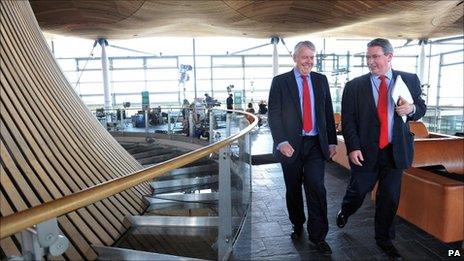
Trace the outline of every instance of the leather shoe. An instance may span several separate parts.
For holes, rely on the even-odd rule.
[[[316,248],[318,252],[324,254],[324,255],[328,255],[332,254],[332,252],[331,248],[327,242],[325,241],[321,241],[317,242],[311,242],[314,243]]]
[[[292,230],[291,237],[291,238],[295,240],[300,238],[302,234],[303,230],[303,226],[296,226],[294,225]]]
[[[346,225],[348,217],[340,210],[337,215],[336,222],[336,223],[339,228],[343,228]]]
[[[384,253],[387,254],[390,259],[397,260],[401,260],[402,258],[401,254],[399,252],[396,248],[392,243],[377,243],[377,244]]]

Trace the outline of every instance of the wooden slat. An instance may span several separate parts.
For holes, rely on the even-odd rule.
[[[5,137],[7,142],[6,146],[10,148],[16,161],[17,161],[23,166],[22,170],[25,170],[29,175],[27,176],[33,180],[32,184],[34,184],[33,189],[39,191],[40,195],[45,201],[49,201],[52,199],[49,193],[46,188],[42,185],[42,181],[39,181],[40,177],[35,176],[32,169],[26,167],[28,163],[25,160],[19,153],[19,151],[16,147],[11,144],[8,144],[8,141],[13,140],[9,134],[6,130],[6,128],[2,128],[2,137]],[[74,236],[78,238],[75,240],[86,248],[87,248],[88,244],[86,240],[82,238],[79,233],[79,237]],[[6,157],[2,157],[2,161],[4,162],[6,166],[9,166],[9,160],[13,161],[13,159]],[[64,226],[61,228],[65,231],[76,231],[76,228],[67,226]],[[31,192],[31,187],[22,187],[23,193]],[[66,217],[67,224],[70,224]],[[1,156],[6,156],[9,154],[5,154]],[[77,222],[81,222],[78,219]],[[68,251],[65,253],[68,254]],[[5,114],[1,115],[4,116]]]
[[[59,198],[65,195],[70,195],[72,192],[68,186],[75,190],[75,192],[79,191],[72,179],[69,177],[64,181],[58,172],[65,173],[62,169],[57,171],[54,169],[62,165],[60,165],[46,156],[50,155],[50,151],[41,151],[46,148],[45,144],[38,145],[32,137],[32,133],[36,133],[36,131],[30,132],[27,130],[26,125],[33,126],[32,123],[28,123],[25,115],[22,119],[26,122],[19,121],[15,121],[18,125],[19,129],[14,124],[14,119],[10,119],[8,113],[5,116],[7,126],[14,130],[13,135],[17,140],[21,133],[26,139],[24,141],[23,151],[26,151],[25,148],[28,144],[29,151],[27,151],[28,159],[33,161],[34,155],[38,158],[38,166],[44,166],[44,170],[38,167],[36,171],[43,171],[44,182],[46,187],[54,192],[54,199]],[[100,235],[105,242],[110,242],[112,241],[104,232],[101,228],[98,222],[95,221],[87,211],[82,211],[81,213],[90,223],[94,223],[94,229],[100,233]],[[7,107],[11,107],[14,105],[9,104],[8,95],[2,98],[2,101],[5,102]],[[18,102],[16,102],[15,110],[19,108],[18,113],[19,114],[23,113],[20,106]],[[3,87],[8,90],[8,86],[6,83]],[[49,173],[48,177],[45,173]]]
[[[40,62],[49,59],[53,62],[53,67],[54,65],[56,70],[46,71],[50,69],[49,64],[41,65],[40,63],[35,65],[34,68],[37,67],[42,66],[43,70],[50,74],[50,76],[55,77],[56,79],[55,83],[58,82],[62,85],[69,85],[64,77],[54,62],[53,57],[49,54],[37,60]],[[110,137],[108,133],[104,130],[98,122],[93,121],[89,123],[91,123],[94,127],[98,127],[98,131],[96,133],[94,128],[87,132],[84,132],[84,136],[80,133],[84,138],[89,132],[90,134],[97,133],[102,133]],[[86,113],[91,117],[94,117],[90,113],[80,101],[71,106],[65,105],[71,108],[63,112],[71,111],[76,107],[81,107],[84,111]],[[83,111],[77,111],[77,113],[71,114],[68,120],[72,121],[73,120],[81,115]],[[55,95],[58,93],[60,93],[63,88],[61,86],[56,89],[50,95]],[[77,124],[84,124],[81,126],[85,127],[89,122],[84,119],[84,121],[74,123]],[[112,148],[113,149],[120,152],[127,153],[119,146]],[[53,82],[48,82],[43,85],[48,86],[57,85]],[[66,100],[69,95],[63,97],[59,97],[58,101],[62,101],[62,98]],[[99,139],[96,141],[101,141],[105,142],[109,139]],[[37,44],[43,45],[45,44],[42,40]],[[102,146],[102,149],[105,149],[109,146]],[[76,102],[76,99],[72,99],[71,102]],[[128,163],[138,164],[134,161]],[[50,77],[43,79],[48,81]],[[41,48],[47,49],[46,45]],[[121,166],[126,168],[127,164]],[[72,124],[70,129],[74,129]],[[114,139],[109,140],[114,143]],[[116,164],[121,164],[118,160]],[[118,173],[121,171],[112,171]],[[44,53],[42,51],[39,55]],[[74,91],[71,93],[75,95]],[[63,106],[62,104],[57,107]],[[98,149],[96,153],[99,153]],[[63,122],[68,122],[67,120]],[[35,72],[36,70],[31,71]],[[40,45],[39,48],[40,50]],[[75,98],[78,96],[74,97]]]
[[[16,245],[13,241],[13,237],[17,237],[16,234],[15,236],[6,238],[1,240],[0,241],[0,246],[2,250],[2,251],[6,256],[4,257],[15,256],[20,256],[20,251],[21,251],[20,247]],[[5,197],[5,196],[0,189],[0,213],[3,217],[3,215],[8,215],[12,213],[13,213],[12,207]],[[5,169],[1,168],[1,173],[3,173]],[[18,199],[14,199],[12,200],[16,200]],[[2,260],[4,259],[3,257]]]
[[[1,126],[0,130],[1,162],[1,215],[4,216],[63,197],[90,187],[141,170],[140,164],[133,158],[116,142],[87,109],[68,82],[47,47],[28,2],[24,1],[0,1],[1,15],[0,86]],[[60,260],[93,259],[97,257],[91,246],[92,244],[111,245],[126,231],[128,225],[123,222],[125,215],[138,215],[147,207],[141,196],[150,193],[148,184],[142,184],[58,218],[60,230],[70,239],[70,246],[64,255],[53,259]],[[18,241],[12,236],[1,240],[0,245],[3,253],[8,256],[19,255]]]
[[[88,186],[84,185],[78,174],[73,171],[67,163],[66,161],[62,161],[67,169],[65,170],[58,170],[59,173],[63,173],[65,174],[69,173],[75,178],[72,178],[68,175],[64,175],[65,181],[66,184],[71,185],[71,190],[74,192],[80,191],[82,189]],[[100,223],[107,227],[107,230],[114,232],[114,227],[108,226],[109,224],[108,222],[101,220]],[[46,157],[50,158],[52,154],[61,155],[61,153],[55,149],[54,153],[46,152],[43,153],[48,156]],[[52,158],[52,165],[60,167],[61,166],[57,161],[60,157]],[[37,118],[33,118],[31,122],[25,121],[25,124],[33,128],[33,122],[37,121]],[[47,143],[43,142],[40,146],[42,150],[47,147],[48,143],[53,145],[53,143],[49,141]],[[33,129],[32,132],[40,133],[45,128],[39,128],[37,129]],[[93,215],[101,216],[102,215],[92,208],[91,211]],[[4,89],[14,98],[14,94],[7,88]],[[22,98],[22,103],[25,103],[24,99],[20,94],[15,96]],[[80,184],[75,184],[74,180],[81,181]],[[113,239],[117,237],[117,233],[113,233],[114,234]],[[14,103],[19,104],[18,100],[13,102]],[[21,109],[19,114],[23,114]],[[7,78],[9,77],[8,73],[6,73]],[[23,115],[25,120],[27,116]],[[70,194],[69,190],[67,194]],[[63,177],[63,174],[60,176]],[[45,134],[42,136],[46,136]],[[112,213],[105,213],[108,214]]]
[[[39,60],[44,60],[42,59],[41,59]],[[47,66],[47,68],[48,68],[48,67]]]
[[[0,257],[3,260],[10,256],[19,256],[21,255],[20,251],[14,243],[11,237],[7,237],[9,238],[1,239],[0,242],[0,247],[3,252],[5,255],[4,257]]]
[[[41,68],[45,71],[52,76],[55,75],[61,76],[56,80],[60,80],[63,82],[60,82],[66,86],[67,82],[64,78],[60,71],[48,71],[50,66],[38,63],[33,66],[30,66],[34,69],[31,69],[31,73],[29,74],[33,75],[38,71],[37,68]],[[61,112],[57,114],[64,119],[66,119],[65,115],[62,113],[68,113],[68,111],[72,111],[75,107],[83,106],[82,103],[76,103],[73,105],[59,105],[56,107],[61,108],[62,106],[66,106],[71,108],[65,111],[61,111]],[[99,128],[99,132],[95,132],[95,130],[90,129],[89,131],[82,133],[79,134],[80,137],[85,137],[86,133],[92,133],[90,134],[102,132],[110,137],[111,137],[101,126],[97,121],[97,127]],[[76,112],[69,115],[68,116],[67,120],[61,120],[66,123],[68,122],[72,122],[76,118],[75,115],[79,116],[83,112],[76,111]],[[66,128],[63,129],[63,133],[64,131],[76,129],[72,127],[76,126],[76,124],[79,124],[84,127],[85,127],[87,123],[86,121],[82,121],[80,122],[76,122],[72,124]],[[63,88],[57,88],[49,93],[48,95],[52,97],[56,96],[61,92]],[[52,58],[51,62],[54,62],[53,58],[50,56],[46,57],[40,57],[40,59],[27,59],[27,61],[37,60],[38,62],[43,61]],[[50,86],[57,85],[52,82],[48,81],[41,84],[44,86]],[[68,95],[63,95],[65,96],[58,97],[54,100],[60,101],[63,100],[67,100],[67,96],[70,96]],[[114,149],[117,151],[123,151],[121,147],[117,145]],[[103,145],[102,143],[102,146],[100,146],[103,150],[108,148],[109,146],[105,144]],[[32,57],[35,53],[39,54],[42,52],[34,52],[27,54]],[[121,172],[117,170],[119,169],[114,169],[109,173],[116,173]],[[99,153],[100,153],[98,150],[97,151],[93,151],[94,158]],[[117,164],[121,164],[120,161],[116,161],[112,160],[113,163],[117,165]],[[99,141],[106,141],[100,137],[95,138]],[[88,111],[84,106],[83,108],[87,113]],[[119,167],[121,168],[125,168],[125,165],[121,166]],[[72,101],[76,102],[76,98]],[[126,169],[126,171],[130,171],[132,170]],[[48,88],[42,88],[45,90]],[[94,122],[90,122],[94,124],[96,123]],[[72,93],[75,95],[73,91]],[[131,162],[134,163],[135,161]],[[47,80],[47,78],[44,79]],[[112,165],[109,166],[112,167]],[[16,43],[19,44],[21,43]],[[52,106],[51,109],[53,108]],[[108,167],[107,165],[106,168]]]
[[[8,206],[10,209],[13,207],[17,209],[18,210],[23,210],[28,208],[24,201],[19,193],[19,191],[15,186],[6,172],[3,168],[3,166],[0,166],[1,167],[0,172],[0,181],[2,185],[2,189],[9,192],[9,197],[12,202],[14,202],[14,206],[11,206],[10,205],[8,201],[2,197],[1,206],[0,207],[4,207]],[[4,153],[2,153],[2,158],[8,156]],[[12,210],[12,212],[7,214],[12,214],[13,212]],[[3,143],[0,144],[3,145]],[[2,213],[4,213],[3,210]],[[3,152],[3,147],[2,150]]]

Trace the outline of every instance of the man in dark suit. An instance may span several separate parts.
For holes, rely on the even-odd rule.
[[[233,110],[233,94],[229,94],[229,96],[226,100],[227,111],[228,110]],[[233,112],[229,112],[227,113],[231,113]]]
[[[347,223],[348,217],[356,212],[362,204],[366,194],[373,189],[374,185],[378,181],[378,189],[376,197],[375,230],[375,237],[377,245],[391,258],[401,258],[400,254],[391,242],[395,238],[394,221],[399,202],[402,174],[403,170],[411,166],[413,155],[413,134],[410,133],[407,121],[420,119],[426,113],[426,106],[421,97],[421,87],[417,75],[391,69],[391,62],[393,55],[393,48],[388,40],[377,38],[368,43],[366,57],[370,73],[354,79],[346,83],[342,99],[342,130],[349,158],[351,170],[351,179],[342,203],[341,209],[337,216],[337,224],[341,229]],[[395,101],[392,97],[392,92],[399,75],[413,98],[413,103],[409,103],[402,97]]]
[[[273,152],[276,159],[281,163],[286,187],[286,200],[289,217],[293,226],[292,239],[297,239],[301,237],[305,220],[302,192],[302,184],[304,188],[308,210],[308,219],[307,228],[310,240],[320,252],[327,254],[331,253],[330,247],[325,240],[328,230],[326,191],[324,184],[324,177],[325,161],[332,157],[336,152],[336,143],[337,143],[332,104],[327,78],[323,75],[315,72],[311,72],[315,59],[315,47],[310,41],[299,42],[295,47],[293,57],[296,67],[291,71],[274,77],[269,94],[269,101],[268,120],[274,143]]]

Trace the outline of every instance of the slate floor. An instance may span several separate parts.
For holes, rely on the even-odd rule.
[[[289,236],[291,229],[291,224],[288,219],[284,198],[285,190],[280,164],[259,165],[253,167],[253,190],[251,210],[248,215],[246,223],[232,253],[232,260],[389,260],[375,245],[374,234],[374,203],[367,197],[362,207],[355,215],[351,216],[346,227],[340,230],[336,225],[335,218],[337,213],[349,179],[349,172],[335,163],[329,163],[326,167],[326,184],[328,204],[329,232],[327,240],[333,251],[332,256],[325,256],[318,253],[308,241],[306,232],[303,238],[298,241],[292,241]],[[397,237],[395,243],[405,260],[457,260],[457,257],[448,257],[448,250],[461,249],[461,242],[447,244],[443,243],[411,224],[398,217],[396,221]]]
[[[308,241],[306,232],[302,239],[293,242],[290,238],[291,224],[288,219],[285,203],[285,189],[280,164],[257,165],[253,166],[253,190],[251,207],[244,227],[235,245],[231,260],[389,260],[375,245],[374,234],[374,205],[370,198],[366,198],[365,202],[355,215],[351,216],[345,228],[339,229],[334,222],[349,179],[349,171],[335,163],[327,163],[326,168],[325,184],[327,192],[329,227],[329,233],[326,239],[332,248],[333,252],[331,256],[320,255]],[[397,216],[396,223],[397,238],[394,243],[402,254],[405,260],[464,260],[464,252],[461,242],[445,244],[406,221]],[[252,154],[260,164],[264,162],[272,162],[272,139],[269,129],[265,126],[253,131],[252,138]],[[461,257],[448,257],[448,250],[460,250]],[[145,131],[145,129],[137,129],[136,131]]]

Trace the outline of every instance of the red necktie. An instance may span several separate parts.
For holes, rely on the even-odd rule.
[[[381,82],[379,88],[379,94],[377,108],[378,117],[380,122],[379,148],[381,149],[385,148],[388,144],[388,109],[387,86],[386,82],[384,74],[383,75],[378,78],[382,81]]]
[[[307,133],[311,131],[313,127],[312,122],[311,103],[309,87],[308,82],[306,76],[301,75],[302,80],[303,78],[303,128],[305,133]]]

